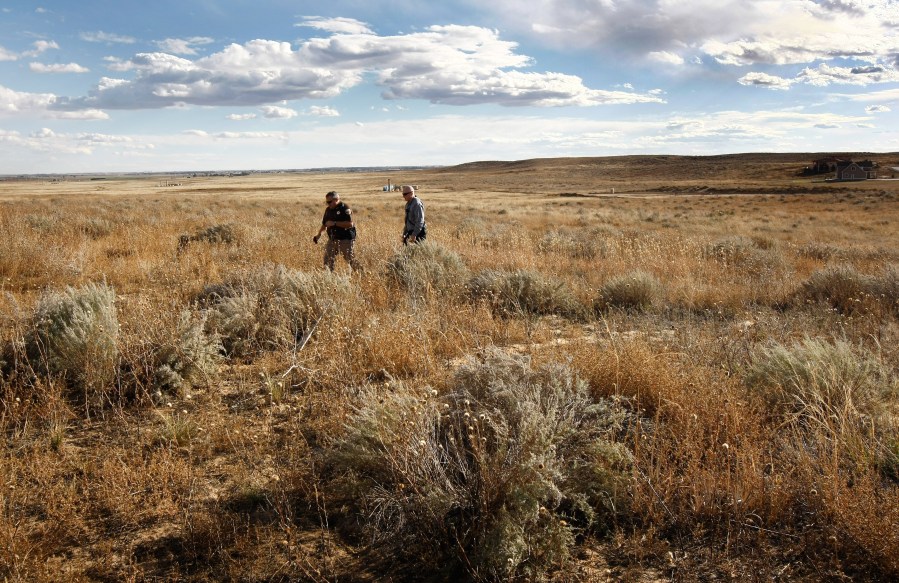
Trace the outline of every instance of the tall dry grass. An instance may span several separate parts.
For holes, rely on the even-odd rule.
[[[197,179],[176,190],[156,188],[151,179],[68,183],[6,185],[0,212],[0,375],[0,577],[12,580],[403,580],[427,573],[483,580],[589,579],[599,557],[612,576],[637,577],[650,573],[688,580],[716,577],[890,580],[898,575],[899,437],[896,383],[899,367],[896,225],[899,215],[894,194],[848,194],[614,197],[523,194],[497,180],[495,193],[473,192],[441,175],[419,176],[428,216],[430,242],[409,249],[401,246],[402,200],[376,189],[382,177],[356,174]],[[322,271],[322,249],[310,243],[323,211],[322,195],[338,189],[358,216],[360,273]]]

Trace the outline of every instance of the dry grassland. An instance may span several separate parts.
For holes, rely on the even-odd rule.
[[[796,175],[812,155],[750,155],[707,158],[639,157],[482,163],[447,169],[370,173],[296,173],[184,178],[146,176],[0,181],[0,579],[14,581],[416,581],[897,580],[899,562],[899,181],[828,183]],[[328,190],[338,190],[355,212],[362,273],[322,271],[322,245],[313,245]],[[405,250],[400,243],[404,207],[400,194],[380,190],[387,181],[418,185],[427,209],[429,244]],[[899,157],[881,156],[882,166],[899,165]]]

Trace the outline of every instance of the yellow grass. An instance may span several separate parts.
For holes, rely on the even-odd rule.
[[[862,297],[854,311],[807,299],[802,285],[823,268],[845,265],[876,281],[899,262],[899,181],[824,183],[795,175],[809,158],[770,155],[708,159],[571,159],[399,172],[265,174],[168,178],[155,176],[0,181],[0,421],[5,441],[0,460],[0,580],[404,580],[416,567],[365,545],[353,501],[336,499],[318,454],[341,436],[361,399],[410,387],[443,391],[459,362],[492,346],[545,363],[568,363],[596,398],[623,397],[639,422],[620,440],[634,455],[628,508],[606,532],[583,531],[571,562],[558,565],[560,580],[653,576],[694,580],[721,573],[740,578],[899,577],[899,540],[889,534],[899,519],[899,433],[896,425],[899,360],[899,297]],[[153,348],[172,339],[182,311],[198,316],[208,308],[203,290],[266,268],[312,273],[321,270],[323,246],[312,244],[329,190],[337,190],[356,213],[361,275],[338,260],[338,272],[349,276],[356,295],[332,299],[302,350],[296,345],[223,359],[218,371],[182,391],[157,391],[150,373]],[[888,372],[876,417],[848,418],[845,436],[823,436],[780,417],[743,381],[767,345],[793,346],[807,337],[844,342],[881,363]],[[49,292],[81,287],[102,282],[115,290],[123,367],[102,414],[86,416],[66,377],[48,374],[27,347],[35,305]],[[388,262],[402,251],[403,200],[399,194],[380,190],[387,181],[420,185],[430,242],[459,257],[471,275],[487,270],[537,273],[570,292],[583,309],[577,316],[497,309],[459,288],[408,292],[388,275]],[[659,282],[659,300],[640,311],[604,305],[597,296],[608,281],[640,271]],[[192,242],[179,252],[179,237],[225,224],[235,236],[231,243]]]

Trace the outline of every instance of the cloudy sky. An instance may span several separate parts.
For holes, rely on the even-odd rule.
[[[0,174],[301,168],[341,166],[444,165],[470,161],[650,153],[696,155],[747,152],[899,151],[899,0],[264,0],[0,0]]]

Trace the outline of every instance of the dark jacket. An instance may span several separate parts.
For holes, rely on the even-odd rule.
[[[322,222],[323,225],[328,221],[342,222],[353,221],[351,209],[344,202],[339,202],[333,208],[329,207],[325,210]],[[327,228],[327,234],[329,239],[346,240],[353,240],[356,236],[356,231],[355,227],[345,228],[333,226]]]
[[[424,207],[423,203],[417,196],[413,196],[406,204],[405,209],[404,239],[413,235],[417,238],[421,238],[426,229]]]

